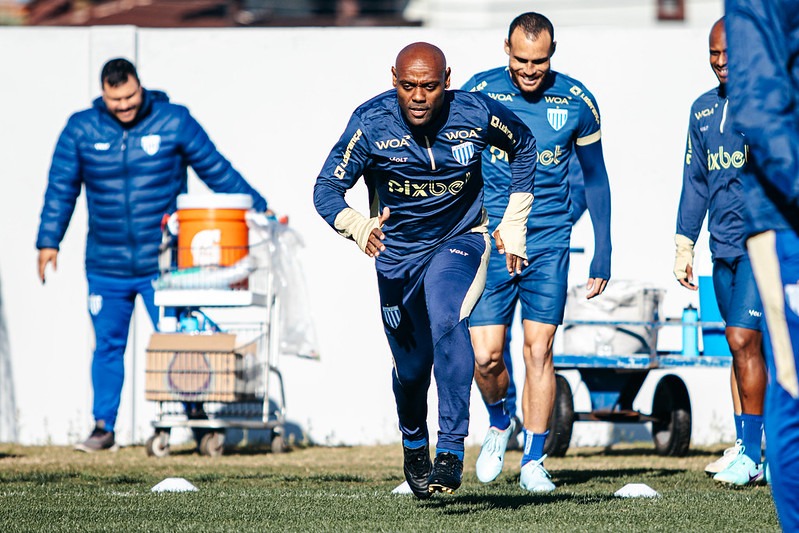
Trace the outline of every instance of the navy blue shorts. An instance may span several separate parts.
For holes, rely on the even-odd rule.
[[[713,267],[713,277],[714,289],[721,315],[727,327],[736,327],[757,330],[761,330],[763,312],[763,308],[748,256],[744,255],[731,259],[715,259]]]
[[[507,270],[505,255],[500,255],[493,246],[488,267],[486,287],[470,318],[470,326],[503,325],[510,327],[517,301],[521,301],[521,316],[523,320],[530,320],[547,324],[560,325],[563,320],[568,285],[569,247],[528,251],[528,266],[523,268],[521,275],[510,276]]]

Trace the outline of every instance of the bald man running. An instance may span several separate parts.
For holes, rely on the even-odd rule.
[[[340,235],[355,241],[365,254],[375,260],[383,324],[393,358],[393,389],[403,441],[405,477],[415,495],[422,500],[437,491],[451,493],[461,485],[465,436],[468,432],[470,390],[475,359],[466,322],[483,289],[489,252],[480,153],[492,145],[508,151],[513,176],[509,191],[511,200],[494,235],[498,248],[506,254],[508,275],[519,272],[525,260],[526,220],[530,210],[537,155],[535,140],[529,129],[505,107],[480,94],[449,90],[450,70],[440,49],[428,43],[414,43],[401,50],[391,71],[395,88],[377,96],[355,109],[345,131],[329,155],[315,184],[314,201],[317,211]],[[427,395],[433,371],[438,391],[439,429],[434,461],[431,465],[427,422]],[[371,219],[349,207],[343,196],[363,176],[367,185],[372,208]]]

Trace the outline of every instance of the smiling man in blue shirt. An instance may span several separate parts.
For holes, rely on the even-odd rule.
[[[766,383],[766,369],[761,347],[762,306],[745,246],[744,199],[741,174],[746,162],[747,149],[744,137],[731,127],[735,105],[730,106],[727,97],[727,42],[723,18],[713,25],[709,38],[710,64],[719,82],[718,86],[700,96],[692,105],[685,159],[682,191],[676,225],[676,255],[674,273],[680,284],[691,290],[697,290],[693,274],[693,248],[707,213],[713,264],[714,289],[725,326],[726,338],[733,356],[733,366],[731,382],[737,443],[704,469],[719,482],[741,486],[759,483],[763,479],[762,464],[763,406]]]
[[[512,177],[505,188],[510,200],[495,231],[497,246],[505,252],[505,276],[520,272],[526,257],[526,224],[531,204],[536,161],[536,142],[529,129],[509,110],[484,96],[461,91],[448,91],[451,75],[442,51],[427,43],[414,43],[401,50],[392,71],[394,89],[377,96],[355,109],[346,130],[329,155],[316,182],[313,199],[318,213],[342,236],[354,240],[362,251],[375,260],[383,323],[393,359],[392,381],[403,442],[405,476],[414,494],[421,499],[437,491],[453,493],[462,483],[464,440],[468,432],[470,390],[475,362],[467,320],[483,289],[489,246],[483,202],[483,183],[480,154],[491,145],[508,152]],[[439,401],[439,430],[434,464],[430,462],[427,422],[427,396],[432,370],[435,374]],[[371,219],[357,212],[345,202],[345,194],[363,176],[370,192]]]
[[[513,420],[505,405],[510,376],[503,361],[503,347],[517,301],[521,302],[524,336],[524,355],[526,375],[522,406],[525,439],[520,486],[530,492],[549,492],[555,488],[543,464],[545,443],[555,396],[555,374],[552,362],[552,343],[558,325],[562,323],[567,291],[570,239],[573,217],[568,176],[569,163],[577,158],[584,177],[585,199],[594,226],[595,250],[590,268],[586,297],[591,298],[602,293],[610,277],[610,191],[602,151],[599,109],[592,95],[579,81],[552,70],[550,60],[555,51],[554,28],[547,18],[537,13],[524,13],[512,21],[505,44],[510,64],[475,75],[463,88],[485,94],[512,110],[537,135],[538,165],[534,193],[535,199],[527,226],[528,264],[519,276],[508,277],[498,251],[492,252],[485,291],[471,318],[471,330],[476,356],[476,381],[489,411],[490,427],[477,462],[477,475],[482,482],[490,482],[501,473],[506,446],[513,431]],[[510,176],[507,153],[499,147],[492,147],[482,160],[486,186],[486,207],[491,222],[508,204],[507,184]]]

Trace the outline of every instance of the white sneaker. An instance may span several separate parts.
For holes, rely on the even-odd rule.
[[[546,454],[537,461],[531,461],[521,467],[520,486],[529,492],[540,493],[552,492],[557,487],[551,482],[551,477],[547,470],[543,467],[543,462],[547,456]]]
[[[723,483],[736,486],[754,485],[763,483],[764,477],[763,465],[754,463],[744,452],[743,446],[741,452],[727,468],[713,477],[714,480]]]
[[[722,457],[712,462],[705,467],[705,472],[709,475],[714,475],[724,470],[734,461],[741,451],[742,446],[742,442],[739,438],[733,446],[724,450]]]
[[[514,431],[516,424],[512,418],[511,423],[507,429],[501,430],[494,427],[490,427],[483,442],[480,454],[476,462],[476,473],[479,480],[484,483],[489,483],[498,477],[502,470],[504,462],[504,457],[509,440]]]

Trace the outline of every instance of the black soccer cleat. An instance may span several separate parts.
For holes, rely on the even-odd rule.
[[[431,493],[428,489],[429,479],[433,468],[430,458],[429,451],[429,447],[426,443],[424,446],[414,449],[403,446],[404,458],[404,472],[405,478],[413,493],[418,499],[425,499],[429,498]]]
[[[432,471],[429,478],[428,490],[431,494],[435,492],[443,492],[451,494],[461,486],[463,469],[463,462],[455,454],[445,452],[437,455],[435,459]]]

